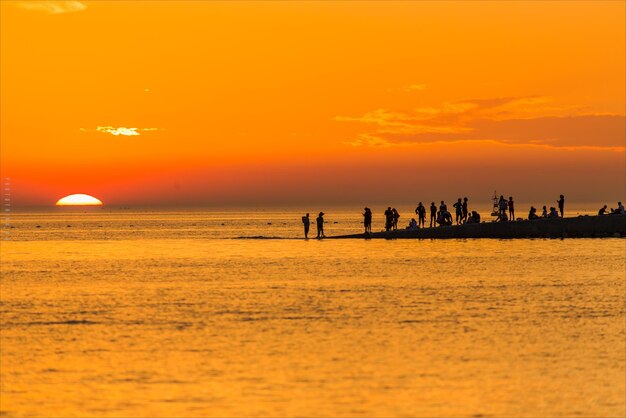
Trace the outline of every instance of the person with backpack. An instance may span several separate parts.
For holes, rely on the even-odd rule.
[[[310,222],[309,213],[306,213],[306,215],[302,217],[302,222],[304,227],[304,231],[305,239],[308,239],[308,235],[310,226]]]

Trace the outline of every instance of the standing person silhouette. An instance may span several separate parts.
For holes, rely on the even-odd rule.
[[[317,231],[317,239],[325,237],[324,232],[324,218],[323,220],[324,213],[322,212],[321,211],[316,219]]]
[[[393,208],[392,210],[393,216],[393,223],[392,221],[393,230],[397,230],[398,221],[400,217],[400,215],[396,209],[397,208]]]
[[[385,229],[388,233],[392,228],[393,222],[393,212],[391,208],[392,207],[388,207],[386,211],[384,212],[385,218]]]
[[[506,199],[501,195],[498,203],[499,209],[499,213],[500,215],[505,214],[506,216],[507,207],[508,205]]]
[[[458,198],[457,202],[453,204],[453,206],[455,209],[455,216],[456,224],[459,225],[462,218],[462,199],[460,198]]]
[[[421,201],[419,203],[415,211],[415,212],[418,216],[418,227],[424,228],[425,226],[425,222],[426,210]]]
[[[513,221],[515,220],[514,213],[514,202],[512,197],[509,197],[508,204],[509,216],[509,220]]]
[[[468,198],[466,197],[464,197],[462,205],[462,219],[463,223],[466,223],[468,219],[468,213],[469,215],[468,206]]]
[[[564,216],[564,201],[565,203],[564,195],[561,194],[559,200],[557,201],[561,218],[565,217]]]
[[[365,206],[363,215],[364,219],[364,223],[365,233],[371,233],[372,213],[370,209],[371,208],[366,207]]]
[[[430,227],[436,226],[437,216],[437,208],[435,204],[435,202],[431,202],[430,209]]]
[[[306,215],[302,217],[302,222],[304,226],[304,231],[305,239],[308,239],[308,235],[310,226],[310,222],[309,213],[306,213]]]

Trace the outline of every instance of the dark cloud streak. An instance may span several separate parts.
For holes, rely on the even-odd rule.
[[[391,133],[381,133],[374,135],[392,144],[407,143],[428,143],[446,141],[477,140],[490,140],[512,144],[539,144],[560,147],[608,147],[613,148],[626,146],[626,117],[622,115],[582,115],[563,117],[544,117],[525,119],[491,120],[487,119],[476,120],[465,125],[472,129],[468,132],[452,133],[425,132],[413,134]]]
[[[551,98],[540,96],[504,97],[480,99],[470,99],[444,103],[438,107],[417,108],[410,111],[396,111],[380,109],[367,113],[360,117],[336,117],[336,121],[353,122],[376,127],[375,131],[361,132],[353,142],[347,142],[353,145],[387,146],[458,141],[494,141],[506,144],[515,144],[542,145],[554,147],[586,147],[614,149],[618,148],[622,150],[626,147],[626,115],[617,114],[583,113],[571,107],[560,107],[550,104]]]

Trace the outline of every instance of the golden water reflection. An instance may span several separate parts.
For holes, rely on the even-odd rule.
[[[2,244],[1,405],[3,416],[191,416],[533,416],[623,416],[625,411],[624,240],[507,240],[391,241],[205,240],[130,239],[110,241],[38,241],[6,242]]]

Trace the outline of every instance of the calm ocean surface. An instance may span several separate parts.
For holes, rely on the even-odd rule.
[[[626,239],[504,240],[301,240],[301,212],[278,211],[204,212],[60,211],[11,214],[12,228],[3,228],[1,285],[0,302],[0,417],[123,417],[286,416],[533,417],[623,417],[626,413],[626,343],[625,323]],[[359,213],[327,211],[327,236],[361,231]],[[374,230],[379,230],[383,220],[376,207]],[[288,239],[248,239],[244,237],[271,237]]]

